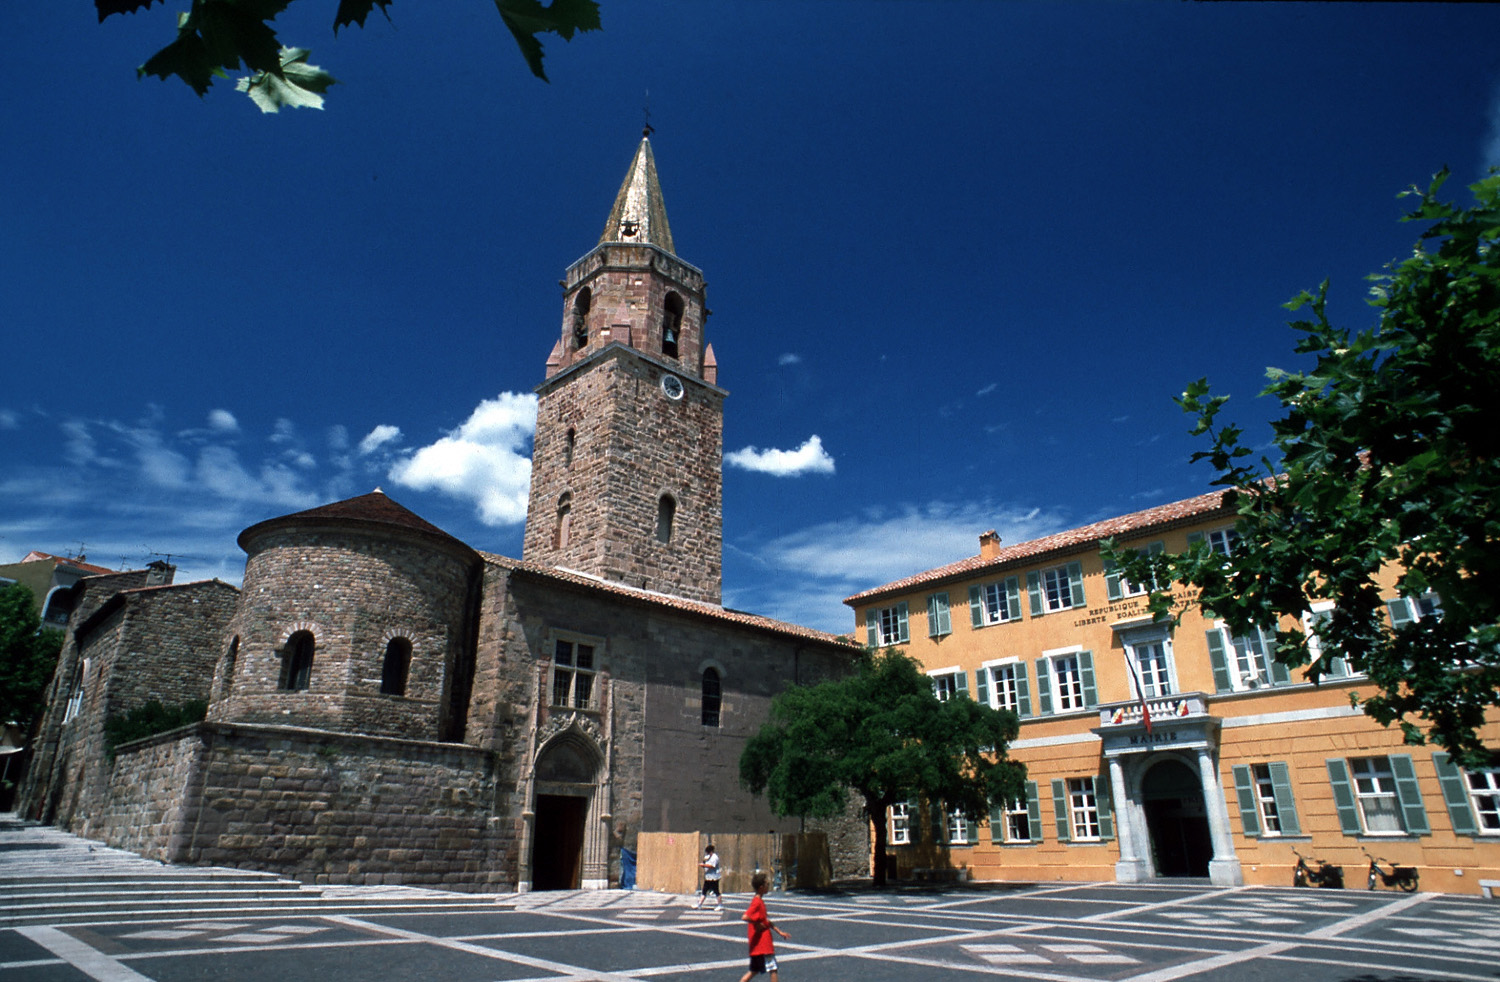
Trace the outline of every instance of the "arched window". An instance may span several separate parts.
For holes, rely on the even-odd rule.
[[[674,292],[667,294],[665,299],[662,326],[662,353],[671,357],[678,357],[679,352],[678,344],[684,309],[684,305],[680,296]]]
[[[722,701],[722,689],[720,675],[715,668],[710,667],[704,670],[702,678],[702,725],[717,728],[720,724],[720,712]]]
[[[314,656],[315,642],[311,632],[303,630],[292,633],[282,651],[282,667],[279,688],[285,691],[304,691],[310,687],[310,674]]]
[[[556,548],[565,548],[569,545],[571,529],[571,492],[563,492],[558,501],[556,524],[554,535],[554,544]]]
[[[572,464],[576,445],[576,432],[574,428],[569,428],[565,436],[564,457],[564,464],[565,468],[570,468]]]
[[[587,318],[591,305],[591,290],[586,287],[579,291],[575,298],[573,307],[572,338],[572,347],[576,350],[586,346],[589,340],[587,322]]]
[[[664,493],[659,500],[656,533],[657,540],[662,543],[670,543],[672,536],[676,507],[676,503],[672,496]]]
[[[404,696],[406,693],[412,649],[411,641],[403,637],[393,637],[387,644],[383,663],[381,693],[386,694]]]

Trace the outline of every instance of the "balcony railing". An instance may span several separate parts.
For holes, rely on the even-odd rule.
[[[1150,698],[1144,701],[1154,725],[1170,720],[1208,716],[1206,699],[1202,693],[1193,692]],[[1100,727],[1110,727],[1137,726],[1143,723],[1143,708],[1140,700],[1100,705]]]

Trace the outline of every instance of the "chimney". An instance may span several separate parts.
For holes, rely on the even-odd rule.
[[[995,530],[991,529],[979,535],[980,548],[980,558],[988,559],[998,557],[1002,540]]]
[[[147,564],[146,586],[158,586],[172,584],[177,567],[162,560],[156,560]]]

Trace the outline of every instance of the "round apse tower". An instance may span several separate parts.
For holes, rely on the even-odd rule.
[[[462,742],[473,673],[474,640],[482,562],[477,552],[378,491],[259,523],[244,530],[237,540],[248,556],[239,606],[225,637],[208,718],[213,721],[267,723],[421,740]]]

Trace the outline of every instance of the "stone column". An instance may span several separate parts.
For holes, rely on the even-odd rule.
[[[1223,790],[1211,752],[1207,747],[1197,749],[1197,756],[1206,812],[1214,854],[1209,865],[1210,881],[1217,886],[1243,886],[1243,873],[1234,848]]]
[[[1117,882],[1140,882],[1148,878],[1149,872],[1147,864],[1141,856],[1140,845],[1144,840],[1143,835],[1144,830],[1139,827],[1137,810],[1132,805],[1125,779],[1123,766],[1119,757],[1108,758],[1117,836],[1121,856],[1116,865]]]

